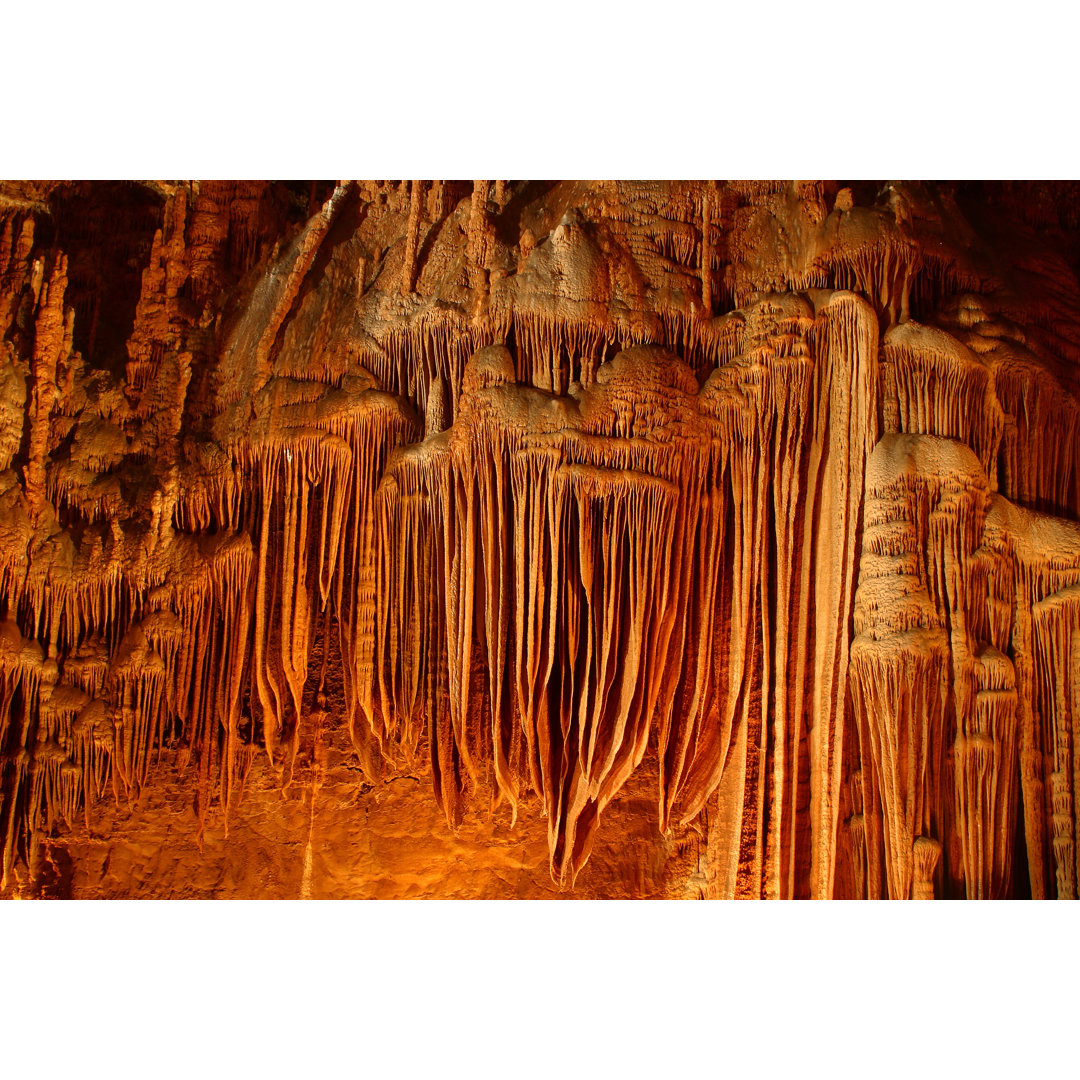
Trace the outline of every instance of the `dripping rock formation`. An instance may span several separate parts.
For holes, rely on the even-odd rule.
[[[1077,898],[1080,860],[1080,185],[1071,183],[496,182],[0,182],[0,895],[7,897],[490,897]]]

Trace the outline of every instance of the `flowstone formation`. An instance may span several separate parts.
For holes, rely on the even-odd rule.
[[[1080,745],[1080,185],[1045,183],[353,181],[347,182],[0,183],[0,891],[5,896],[642,896],[916,898],[1077,897]]]

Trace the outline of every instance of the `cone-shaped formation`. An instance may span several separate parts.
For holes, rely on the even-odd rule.
[[[504,806],[507,831],[543,815],[552,880],[565,890],[580,882],[610,809],[642,768],[657,777],[648,829],[706,838],[701,891],[721,897],[1075,897],[1080,879],[1080,419],[1080,293],[1058,217],[1032,221],[1023,186],[352,181],[346,183],[0,184],[0,837],[4,894],[36,894],[53,843],[89,835],[104,799],[136,817],[152,793],[181,785],[198,835],[243,813],[245,777],[262,760],[282,789],[308,791],[312,835],[333,731],[347,732],[357,801],[421,773],[452,829]],[[303,883],[308,895],[317,865],[309,836]]]

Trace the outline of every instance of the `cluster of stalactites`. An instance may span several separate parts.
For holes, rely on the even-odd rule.
[[[1022,800],[1026,853],[1032,896],[1075,895],[1075,782],[1070,757],[1075,724],[1070,702],[1071,594],[1078,552],[1072,526],[990,498],[995,490],[1034,506],[1076,512],[1076,405],[1057,383],[1052,364],[1029,351],[1020,329],[990,314],[982,298],[962,296],[945,315],[946,331],[909,322],[891,328],[882,341],[882,416],[886,434],[870,463],[851,682],[860,753],[849,784],[851,816],[846,822],[857,895],[1002,897],[1010,894],[1018,814]]]
[[[325,335],[337,336],[387,391],[406,397],[423,414],[431,385],[441,378],[448,394],[448,417],[455,417],[465,362],[475,349],[512,339],[518,381],[561,395],[590,384],[601,363],[620,350],[655,342],[675,350],[701,377],[728,359],[713,312],[717,295],[731,293],[739,306],[751,306],[767,289],[853,289],[875,306],[884,327],[905,327],[912,311],[929,312],[945,297],[982,286],[965,248],[948,230],[920,185],[890,184],[876,206],[856,206],[848,188],[837,194],[830,214],[819,183],[749,185],[624,183],[560,185],[551,202],[565,210],[544,218],[527,199],[521,221],[499,219],[512,205],[519,212],[526,189],[498,181],[474,181],[470,194],[451,207],[439,182],[343,184],[259,282],[226,349],[230,368],[250,352],[260,367],[279,349],[301,368],[347,350],[323,347]],[[968,381],[970,404],[959,394],[945,394],[958,410],[953,425],[985,445],[975,448],[987,467],[989,450],[1000,435],[990,414],[983,421],[984,387],[972,373],[940,371],[938,379]],[[887,399],[912,412],[907,430],[917,430],[920,409],[937,407],[925,394],[943,396],[923,376],[935,361],[924,357],[906,386],[888,387]],[[327,243],[330,226],[342,216],[361,222],[352,238]],[[222,401],[242,400],[249,388],[245,379],[228,374]],[[326,303],[310,324],[296,317],[313,292]],[[317,256],[334,267],[314,291],[307,287]],[[894,369],[902,373],[907,357],[901,349]],[[291,341],[292,324],[302,332]]]
[[[223,470],[226,484],[248,494],[248,514],[258,552],[254,571],[252,697],[260,706],[265,749],[273,761],[283,740],[295,756],[311,647],[322,617],[324,637],[336,625],[350,716],[370,695],[374,607],[375,491],[392,448],[419,436],[414,415],[397,399],[371,388],[371,378],[358,369],[337,388],[277,376],[267,382],[255,401],[255,417],[247,425],[237,416],[230,442],[235,471]]]
[[[674,527],[677,488],[660,474],[676,470],[689,430],[678,443],[649,442],[633,425],[641,384],[617,373],[636,358],[619,358],[604,375],[611,391],[596,390],[576,401],[517,385],[513,359],[504,348],[477,352],[465,374],[461,416],[450,430],[395,458],[381,490],[382,569],[379,580],[379,715],[384,738],[415,720],[427,721],[438,795],[452,821],[459,815],[461,788],[485,778],[516,812],[524,783],[541,795],[549,824],[555,878],[571,882],[588,854],[597,815],[643,756],[671,633],[671,551],[659,543]],[[642,371],[650,366],[688,401],[697,384],[671,357],[637,358]],[[439,590],[424,589],[417,572],[430,572]]]
[[[1015,507],[996,495],[976,452],[962,442],[939,435],[884,435],[870,460],[850,682],[859,745],[858,766],[850,775],[850,818],[845,822],[856,896],[1001,898],[1011,894],[1017,819],[1022,805],[1030,884],[1033,896],[1075,896],[1075,783],[1071,752],[1077,726],[1072,702],[1071,651],[1078,610],[1073,600],[1080,564],[1080,532],[1073,524]],[[935,413],[947,427],[949,410]]]
[[[387,391],[407,397],[422,414],[435,379],[444,380],[451,420],[456,414],[465,361],[480,346],[512,340],[518,381],[561,395],[591,383],[600,365],[617,351],[652,342],[673,349],[702,377],[728,359],[714,315],[715,302],[735,279],[735,303],[748,308],[768,289],[852,289],[870,300],[887,327],[909,321],[912,293],[921,295],[920,311],[960,288],[977,288],[980,282],[959,255],[926,256],[920,246],[914,206],[923,196],[901,184],[892,186],[886,206],[854,207],[850,190],[842,191],[829,215],[821,184],[717,185],[663,185],[633,183],[564,185],[553,204],[572,199],[560,218],[545,218],[544,235],[534,236],[535,206],[517,222],[495,220],[514,203],[506,181],[478,181],[456,207],[447,205],[445,184],[410,181],[399,184],[342,185],[258,284],[225,350],[232,365],[263,367],[278,349],[305,370],[311,362],[311,337],[316,337],[315,362],[346,350],[322,347],[326,335],[336,335]],[[332,222],[350,214],[361,223],[353,238],[326,243]],[[245,379],[228,374],[222,401],[240,401],[249,390]],[[317,256],[334,267],[314,291],[306,286]],[[776,247],[777,267],[763,267],[762,229]],[[296,317],[308,303],[312,322]]]
[[[338,626],[347,684],[365,684],[374,616],[373,499],[390,448],[420,434],[408,406],[374,389],[371,377],[357,370],[336,387],[270,378],[256,400],[254,418],[235,417],[234,440],[224,426],[225,450],[199,452],[194,472],[175,450],[145,521],[115,519],[84,529],[77,540],[58,527],[53,508],[28,475],[25,487],[5,490],[5,533],[12,533],[2,566],[8,635],[14,643],[0,658],[4,679],[0,723],[3,771],[4,880],[8,886],[19,853],[31,860],[35,844],[60,819],[73,826],[78,805],[89,815],[91,804],[111,789],[112,797],[134,803],[166,744],[180,750],[180,763],[194,756],[200,824],[216,796],[227,813],[255,749],[258,730],[275,765],[289,764],[295,753],[311,641],[319,615]],[[57,382],[45,332],[34,360],[40,375],[43,423],[52,411],[45,391]],[[100,454],[114,435],[92,418],[87,444]],[[193,536],[185,527],[210,528],[210,536]],[[29,546],[35,558],[18,559]]]
[[[982,732],[983,713],[976,706],[980,674],[987,668],[976,656],[987,647],[970,636],[967,617],[973,585],[969,568],[980,542],[989,496],[985,473],[973,452],[961,443],[939,437],[885,434],[872,455],[868,470],[860,581],[855,613],[856,638],[852,648],[851,689],[860,748],[858,798],[847,826],[858,895],[885,896],[904,898],[942,896],[945,883],[963,872],[955,863],[957,839],[963,848],[964,871],[978,861],[968,848],[984,822],[979,809],[982,790],[972,791],[964,763]],[[1005,723],[995,746],[1006,768],[1015,763],[1015,726]],[[1004,818],[995,824],[1008,833],[1016,807],[1014,801],[996,809]],[[954,814],[949,767],[959,768]]]
[[[24,486],[5,489],[0,581],[6,614],[0,706],[7,873],[22,829],[32,836],[106,792],[134,800],[166,741],[196,749],[201,818],[216,787],[227,808],[258,739],[278,767],[296,753],[314,636],[338,634],[349,726],[366,773],[409,762],[427,741],[437,798],[455,823],[470,791],[486,786],[515,813],[530,791],[542,800],[556,881],[571,884],[587,858],[600,816],[654,740],[660,762],[659,827],[692,820],[715,794],[734,829],[720,888],[743,895],[832,895],[837,863],[847,860],[858,895],[1005,895],[1021,797],[1033,894],[1076,895],[1077,738],[1071,677],[1079,559],[1069,531],[993,498],[995,490],[1044,510],[1080,511],[1080,423],[1035,329],[1027,336],[963,297],[941,331],[909,320],[947,291],[979,285],[970,272],[920,255],[899,188],[888,213],[857,208],[842,191],[830,216],[818,188],[661,189],[653,185],[598,186],[542,238],[522,234],[515,274],[496,218],[510,203],[506,182],[479,181],[455,211],[440,183],[340,185],[258,281],[219,358],[209,436],[180,440],[189,382],[214,337],[202,310],[233,268],[250,266],[258,236],[256,187],[177,189],[169,201],[142,281],[123,396],[73,358],[64,257],[32,259],[33,219],[5,216],[0,248],[0,386],[9,388],[0,469],[25,447]],[[809,263],[784,265],[773,284],[812,290],[761,297],[751,258],[728,234],[795,196]],[[370,260],[337,228],[353,201],[402,217],[405,231]],[[123,462],[150,465],[157,488],[136,525],[124,526]],[[20,295],[31,296],[32,350],[21,360],[6,337]],[[712,319],[716,296],[745,299],[744,310]],[[841,281],[866,297],[813,291]]]
[[[240,697],[239,684],[245,673],[249,612],[236,598],[245,596],[244,584],[251,576],[251,548],[246,536],[221,535],[213,545],[181,543],[172,569],[158,583],[138,589],[118,573],[112,582],[88,576],[60,596],[60,606],[21,601],[7,616],[0,666],[4,688],[0,717],[0,743],[4,748],[4,881],[9,886],[15,859],[61,818],[70,828],[76,824],[76,810],[81,805],[88,825],[91,805],[106,794],[133,803],[147,779],[151,760],[179,728],[186,744],[200,748],[200,819],[210,798],[210,743],[216,741],[219,721],[226,734],[220,780],[226,801],[235,775]],[[46,621],[28,617],[43,612]]]
[[[882,370],[884,427],[886,431],[941,435],[960,440],[974,451],[988,477],[994,478],[1004,422],[1004,412],[994,392],[995,386],[992,371],[962,344],[942,331],[909,321],[891,329],[884,337]]]
[[[426,724],[438,795],[451,821],[458,820],[466,791],[485,782],[515,809],[527,788],[539,795],[548,821],[553,877],[569,885],[587,859],[601,812],[641,761],[651,738],[657,739],[662,771],[659,810],[661,827],[694,818],[721,781],[738,731],[778,713],[789,719],[780,739],[791,759],[806,751],[805,712],[822,717],[814,748],[838,779],[843,683],[830,675],[847,662],[841,622],[833,627],[814,618],[815,603],[850,604],[854,588],[854,532],[865,460],[877,432],[857,412],[876,389],[876,319],[855,297],[836,296],[802,313],[797,343],[775,334],[768,348],[741,353],[699,388],[692,370],[660,348],[625,350],[598,368],[595,379],[566,398],[518,383],[515,361],[505,348],[482,349],[468,362],[455,424],[392,458],[380,491],[376,690],[368,719],[375,742],[416,747],[415,725]],[[797,875],[809,892],[810,867],[795,868],[795,849],[812,829],[806,803],[828,821],[836,800],[832,779],[802,795],[751,768],[744,742],[739,781],[755,801],[759,892],[794,894]],[[842,516],[842,564],[828,583],[808,578],[822,513]],[[828,891],[831,856],[825,823],[814,891]],[[788,673],[807,641],[813,659],[793,682]],[[783,777],[784,752],[769,765]]]

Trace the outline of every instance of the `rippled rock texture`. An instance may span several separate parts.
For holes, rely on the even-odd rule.
[[[0,183],[0,895],[92,897],[1077,897],[1080,745],[1080,185],[1068,183],[318,181],[314,182]]]

